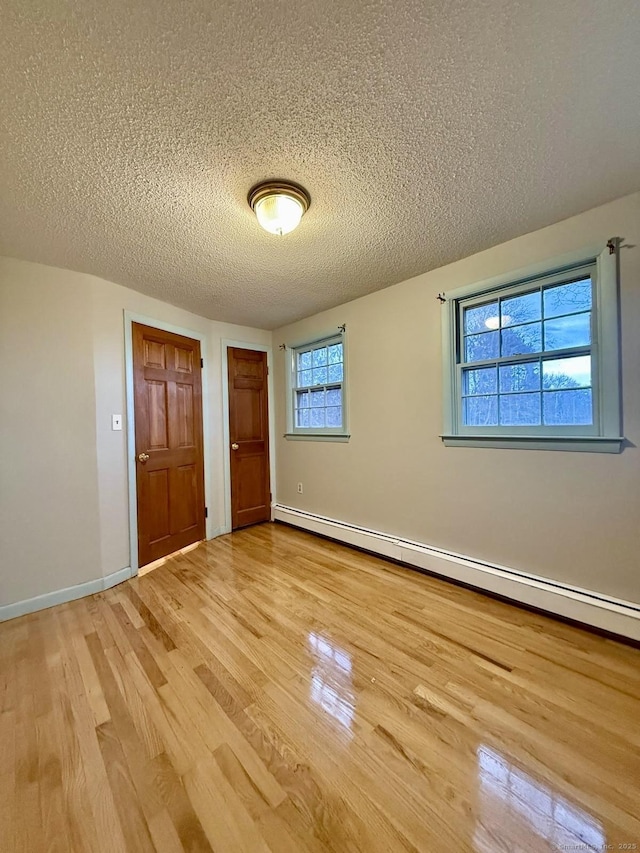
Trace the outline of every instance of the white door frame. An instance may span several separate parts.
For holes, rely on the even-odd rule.
[[[205,352],[208,334],[161,321],[149,316],[139,314],[125,310],[124,315],[126,408],[127,436],[127,460],[129,508],[130,555],[131,577],[137,575],[139,570],[138,559],[137,483],[136,477],[134,384],[132,326],[134,322],[200,341],[201,357],[205,360],[201,372],[203,431],[204,477],[204,496],[205,504],[209,509],[208,516],[205,520],[205,535],[208,540],[213,537],[213,504],[212,463],[211,456],[212,446],[211,437],[208,361]]]
[[[275,503],[276,487],[276,474],[274,440],[275,434],[275,422],[272,349],[269,345],[222,339],[221,343],[222,353],[222,384],[224,481],[225,526],[223,531],[229,534],[232,530],[231,505],[231,479],[230,456],[229,417],[228,356],[226,348],[231,347],[267,353],[267,362],[268,374],[267,379],[268,401],[268,408],[270,483],[270,491],[274,497],[271,501],[271,518],[273,518],[273,508]]]

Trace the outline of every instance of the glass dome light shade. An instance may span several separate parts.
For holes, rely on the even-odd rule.
[[[310,200],[305,190],[298,186],[281,182],[273,182],[256,186],[249,194],[249,204],[254,211],[261,227],[268,232],[281,236],[291,232],[298,226],[303,215],[309,207]]]
[[[268,232],[282,236],[294,230],[299,224],[304,211],[301,203],[296,199],[285,194],[279,194],[265,196],[256,202],[255,209],[256,216],[261,227]]]

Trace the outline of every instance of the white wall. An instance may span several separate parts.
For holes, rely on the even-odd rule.
[[[0,401],[2,469],[0,473],[0,605],[5,605],[109,575],[129,565],[126,417],[122,433],[111,430],[111,414],[126,411],[124,368],[124,310],[207,335],[202,355],[208,360],[209,417],[212,428],[212,467],[213,499],[209,508],[215,530],[224,527],[224,473],[222,451],[222,396],[221,341],[225,338],[259,344],[271,344],[271,333],[208,320],[96,277],[10,259],[0,259]]]
[[[640,256],[640,194],[636,194],[273,332],[276,386],[278,503],[332,518],[640,603]],[[622,236],[621,273],[624,433],[629,443],[621,455],[552,451],[481,449],[443,446],[439,436],[442,430],[441,310],[436,294],[512,271],[615,237]],[[299,343],[331,332],[346,322],[349,375],[350,442],[346,444],[285,440],[285,356],[278,348],[279,343]],[[304,495],[297,494],[297,482],[303,482]]]

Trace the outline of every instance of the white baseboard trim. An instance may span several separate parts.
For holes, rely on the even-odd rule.
[[[536,608],[635,640],[640,641],[640,604],[614,598],[603,594],[506,567],[489,563],[376,531],[349,524],[290,507],[276,504],[273,513],[274,519],[416,567],[455,581],[461,582]]]
[[[57,590],[38,596],[6,605],[0,606],[0,622],[8,620],[70,601],[108,589],[131,578],[131,567],[126,567],[107,576],[66,588]]]
[[[88,582],[57,590],[28,599],[0,606],[0,622],[6,621],[24,615],[106,590],[132,577],[131,567],[126,567],[105,577],[96,579]],[[211,531],[211,540],[228,532],[223,526]]]

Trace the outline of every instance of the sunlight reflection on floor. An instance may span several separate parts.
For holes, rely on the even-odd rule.
[[[347,729],[351,728],[355,710],[355,699],[353,691],[351,674],[352,668],[351,656],[343,649],[333,644],[325,637],[311,631],[308,636],[308,644],[312,654],[317,662],[311,675],[310,690],[310,699]]]
[[[483,744],[477,751],[479,782],[479,815],[474,840],[476,849],[482,853],[496,853],[497,843],[502,842],[506,849],[515,851],[523,849],[518,843],[518,837],[529,837],[532,829],[541,840],[540,850],[573,849],[600,851],[606,848],[606,838],[602,825],[588,813],[511,763],[505,755]]]

